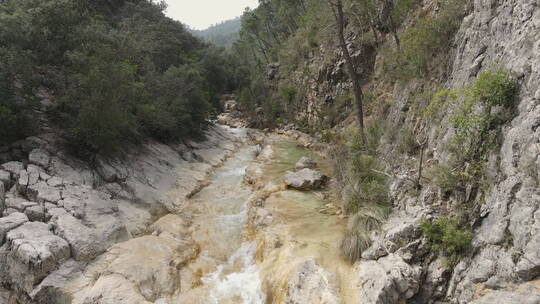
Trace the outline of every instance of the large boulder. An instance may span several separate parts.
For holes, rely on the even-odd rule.
[[[19,290],[29,294],[38,283],[50,273],[55,270],[63,262],[69,258],[70,254],[70,248],[68,243],[63,239],[53,234],[49,229],[47,224],[38,222],[27,222],[22,225],[14,229],[7,233],[5,244],[0,249],[0,281],[4,284],[8,284]]]
[[[402,303],[411,298],[418,292],[421,274],[420,268],[412,266],[404,262],[402,258],[395,254],[391,254],[376,261],[364,261],[358,264],[358,272],[359,282],[358,280],[359,292],[358,297],[362,303],[369,304],[395,304]]]
[[[27,187],[27,194],[28,198],[34,201],[41,203],[47,202],[56,203],[62,199],[60,189],[53,187],[49,186],[46,182],[42,181]]]
[[[94,224],[82,220],[75,217],[71,214],[60,208],[49,210],[52,216],[52,222],[56,233],[66,239],[71,246],[74,259],[78,261],[89,261],[105,251],[112,245],[118,242],[128,239],[129,235],[124,224],[116,218],[109,215],[105,215],[94,222]]]
[[[318,171],[306,168],[301,170],[297,172],[290,172],[286,173],[285,178],[285,182],[288,187],[300,190],[304,190],[317,189],[321,187],[327,180],[327,176]]]
[[[339,296],[339,289],[336,285],[336,278],[331,273],[319,266],[312,260],[308,260],[297,267],[293,272],[287,284],[286,297],[285,303],[290,304],[319,303],[317,304],[336,304],[341,303]]]

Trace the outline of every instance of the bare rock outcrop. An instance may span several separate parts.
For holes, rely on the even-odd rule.
[[[327,181],[327,177],[321,172],[306,168],[296,172],[288,172],[284,177],[286,185],[291,188],[301,190],[306,190],[317,189],[321,187]]]
[[[0,267],[1,279],[3,283],[11,285],[14,289],[29,294],[38,283],[70,257],[70,248],[67,241],[53,234],[49,229],[47,224],[39,222],[27,222],[22,225],[14,229],[7,233],[5,242],[0,249]]]
[[[299,170],[307,168],[309,169],[313,169],[317,166],[317,162],[314,160],[307,157],[303,157],[296,163],[295,168],[295,169]]]
[[[359,292],[358,299],[361,299],[362,303],[371,304],[396,304],[401,303],[413,297],[419,289],[421,272],[419,267],[414,267],[406,263],[402,258],[395,254],[391,254],[376,261],[363,261],[358,264],[358,282]]]
[[[335,285],[336,279],[331,273],[317,265],[314,260],[309,260],[300,264],[292,273],[287,285],[286,296],[285,303],[292,304],[316,303],[325,304],[336,304],[341,303],[338,287]]]
[[[32,138],[17,144],[17,150],[27,151],[27,159],[17,159],[0,165],[0,247],[0,284],[9,288],[1,296],[24,303],[153,303],[163,296],[170,295],[179,283],[179,269],[200,251],[189,237],[189,231],[176,215],[169,214],[152,225],[157,219],[184,206],[188,198],[202,188],[213,168],[220,165],[238,146],[238,139],[223,128],[211,127],[207,132],[206,141],[172,145],[150,142],[141,149],[128,154],[122,159],[107,159],[99,156],[94,168],[83,161],[69,155],[48,135]],[[153,231],[156,235],[141,237],[137,236]]]

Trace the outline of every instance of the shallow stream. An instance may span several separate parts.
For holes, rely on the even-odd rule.
[[[280,223],[268,228],[288,241],[280,252],[276,252],[263,261],[256,261],[257,245],[255,240],[247,240],[246,229],[248,203],[254,194],[249,186],[244,184],[243,179],[247,167],[255,157],[254,148],[246,146],[242,148],[211,176],[210,184],[191,199],[190,205],[195,207],[193,222],[193,238],[200,246],[200,255],[186,267],[199,276],[199,281],[194,288],[187,288],[179,297],[179,303],[208,304],[248,304],[281,303],[281,296],[272,293],[281,291],[269,291],[264,286],[265,279],[286,281],[292,266],[308,259],[315,259],[319,265],[336,274],[336,280],[349,282],[347,266],[339,257],[338,243],[344,229],[344,222],[337,217],[320,214],[316,209],[329,202],[324,196],[313,192],[303,192],[287,190],[272,194],[267,200],[268,206]],[[295,162],[302,156],[309,156],[317,159],[321,170],[328,171],[328,167],[324,160],[293,142],[278,136],[271,136],[270,141],[275,150],[270,163],[264,165],[264,182],[281,183],[285,171],[293,170]],[[341,284],[344,303],[348,303],[349,288],[345,284]],[[239,135],[244,136],[244,130],[235,130]]]

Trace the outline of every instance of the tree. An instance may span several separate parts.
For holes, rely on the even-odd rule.
[[[357,72],[355,64],[350,55],[345,38],[344,34],[345,22],[344,18],[343,5],[341,0],[329,0],[336,23],[338,34],[339,43],[346,61],[350,78],[353,83],[353,89],[355,98],[356,114],[358,122],[361,141],[365,144],[364,124],[363,111],[363,92],[361,87],[360,78]]]

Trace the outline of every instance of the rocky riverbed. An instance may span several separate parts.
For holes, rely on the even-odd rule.
[[[351,268],[340,259],[337,245],[345,223],[336,212],[328,212],[333,198],[326,185],[330,167],[324,159],[304,148],[299,141],[277,134],[265,135],[254,130],[213,127],[208,132],[206,142],[177,146],[148,143],[144,150],[129,155],[123,160],[97,159],[93,167],[63,153],[46,137],[30,138],[16,147],[29,157],[3,163],[1,167],[3,204],[0,225],[2,244],[0,249],[2,290],[0,297],[4,303],[79,303],[83,304],[176,303],[352,303]]]
[[[200,253],[200,247],[188,234],[189,220],[182,211],[191,197],[207,185],[210,175],[242,145],[240,138],[222,127],[212,127],[207,132],[205,142],[190,142],[180,145],[166,145],[150,141],[139,151],[131,153],[121,159],[96,158],[92,166],[63,152],[52,137],[46,136],[29,138],[3,151],[3,159],[18,158],[0,165],[0,207],[2,215],[0,219],[0,282],[5,290],[0,293],[3,303],[153,303],[178,292],[182,276],[179,269]]]

